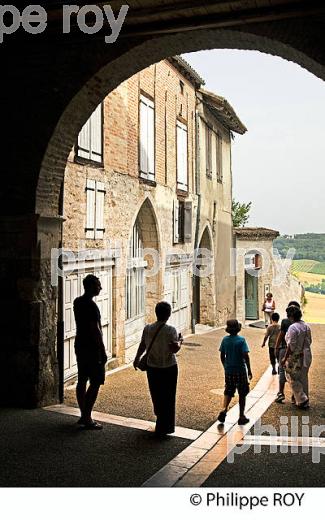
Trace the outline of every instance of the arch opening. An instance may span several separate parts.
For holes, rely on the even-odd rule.
[[[61,186],[64,176],[65,164],[72,147],[80,130],[101,101],[112,91],[125,80],[147,67],[169,56],[202,50],[223,49],[255,50],[295,62],[321,79],[325,79],[325,67],[297,48],[276,38],[248,32],[216,29],[191,31],[191,37],[186,33],[175,34],[153,39],[137,46],[101,68],[83,87],[70,102],[61,116],[49,142],[41,165],[37,187],[35,205],[37,214],[48,216],[53,216],[58,214],[59,201]],[[49,182],[52,187],[51,195],[52,201],[48,200],[49,193],[48,188]],[[103,56],[104,61],[108,61],[110,56]]]
[[[195,296],[196,322],[203,325],[208,325],[212,326],[216,324],[216,285],[214,263],[213,244],[213,240],[208,226],[206,226],[203,232],[199,245],[199,253],[198,258],[206,258],[199,267],[199,276],[195,276]]]
[[[135,352],[140,342],[143,329],[146,323],[155,321],[155,305],[159,301],[161,293],[161,285],[159,265],[159,257],[160,243],[154,210],[150,201],[147,198],[143,203],[136,217],[128,242],[126,273],[125,284],[125,299],[126,317],[125,324],[125,358],[128,363],[134,359]]]
[[[188,33],[170,35],[150,40],[130,50],[111,62],[107,48],[102,51],[101,67],[75,95],[71,102],[67,103],[64,112],[51,119],[59,121],[47,146],[38,175],[37,190],[35,198],[35,213],[42,218],[32,223],[37,239],[37,248],[33,249],[39,263],[39,272],[26,291],[21,291],[17,297],[17,301],[21,300],[32,306],[36,300],[40,307],[37,340],[39,351],[32,361],[40,368],[40,372],[35,371],[30,379],[30,388],[27,392],[33,393],[33,403],[47,403],[56,399],[57,384],[55,375],[56,367],[56,343],[55,334],[57,326],[56,306],[57,294],[50,286],[50,258],[52,249],[60,246],[61,237],[59,227],[55,222],[61,214],[62,186],[67,159],[80,130],[94,110],[106,95],[131,76],[151,64],[159,61],[167,56],[207,49],[231,49],[256,50],[294,61],[320,78],[325,79],[325,67],[297,45],[291,44],[289,35],[284,39],[280,30],[277,36],[270,31],[255,29],[250,32],[226,30],[201,30]],[[145,307],[145,317],[153,317],[153,294],[156,300],[160,297],[162,284],[159,278],[151,280],[148,286],[148,303]],[[149,243],[155,233],[153,226],[146,241],[141,219],[146,221],[145,212],[139,216],[138,225],[144,246]],[[44,400],[40,394],[41,388],[52,388]],[[35,392],[34,379],[39,381],[39,393]],[[47,310],[43,314],[40,306],[47,302]],[[154,237],[153,241],[159,244],[159,239]],[[36,239],[33,234],[31,241]],[[52,370],[46,370],[49,365]]]

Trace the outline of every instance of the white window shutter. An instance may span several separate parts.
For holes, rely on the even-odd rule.
[[[182,190],[187,191],[187,132],[187,128],[184,124],[177,120],[177,187]]]
[[[177,146],[177,184],[178,188],[181,183],[182,173],[182,152],[181,154],[182,148],[182,132],[178,122],[177,123],[177,130],[176,134]]]
[[[155,121],[154,108],[152,103],[148,108],[148,116],[147,120],[148,124],[148,180],[154,180],[155,176]]]
[[[146,102],[141,95],[140,104],[140,173],[147,175],[148,171],[148,112]]]
[[[86,238],[95,238],[95,201],[96,185],[96,181],[87,179],[86,190],[86,205],[87,209],[86,220]]]
[[[180,271],[180,282],[181,292],[180,303],[182,308],[187,307],[189,303],[189,287],[188,272],[185,268]]]
[[[164,300],[168,302],[172,307],[172,275],[171,271],[166,269],[164,277]]]
[[[80,132],[78,138],[78,156],[86,159],[90,159],[90,121],[88,118],[88,120],[83,127]]]
[[[184,124],[183,129],[183,145],[182,149],[183,155],[183,182],[185,190],[187,190],[188,186],[188,139],[187,128]]]
[[[95,239],[102,239],[104,235],[104,210],[105,188],[105,184],[101,182],[97,181],[96,184],[96,199],[95,222]]]
[[[102,156],[103,140],[102,133],[103,135],[102,122],[102,104],[100,104],[95,110],[92,115],[90,119],[90,140],[91,146],[90,155],[90,159],[96,162],[102,162]]]
[[[179,202],[178,200],[174,200],[173,215],[173,242],[175,243],[179,243]]]

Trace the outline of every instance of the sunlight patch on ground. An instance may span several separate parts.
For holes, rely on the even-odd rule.
[[[312,293],[306,291],[305,295],[306,297],[307,303],[304,309],[304,321],[312,323],[320,323],[325,324],[325,295],[323,295]]]

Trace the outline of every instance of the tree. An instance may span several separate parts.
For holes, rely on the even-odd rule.
[[[247,223],[249,219],[249,215],[252,203],[252,202],[246,203],[248,204],[238,202],[233,199],[232,204],[232,214],[233,226],[236,227],[244,227],[246,223]]]

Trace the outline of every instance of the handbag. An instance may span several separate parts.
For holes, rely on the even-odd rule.
[[[164,322],[156,331],[150,343],[150,344],[146,350],[145,354],[142,356],[138,363],[137,368],[142,371],[147,371],[148,366],[147,362],[149,353],[158,334],[165,324]]]

